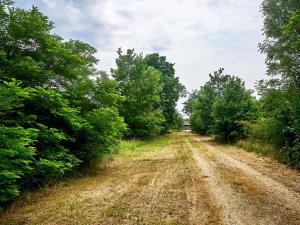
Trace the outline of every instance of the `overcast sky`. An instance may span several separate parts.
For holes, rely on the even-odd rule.
[[[197,89],[208,80],[208,74],[222,67],[226,68],[224,72],[242,77],[245,81],[248,88],[253,88],[256,81],[260,79],[266,78],[264,61],[265,57],[258,52],[258,43],[262,41],[262,17],[260,11],[261,0],[15,0],[16,5],[27,8],[35,5],[56,24],[54,32],[66,39],[79,39],[96,47],[98,51],[97,56],[100,60],[98,67],[102,70],[108,70],[114,66],[117,48],[135,48],[137,52],[151,53],[156,52],[166,56],[168,60],[174,63],[177,75],[188,90]]]

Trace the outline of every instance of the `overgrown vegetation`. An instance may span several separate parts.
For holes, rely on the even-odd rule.
[[[180,126],[182,120],[175,108],[179,96],[185,91],[175,75],[173,64],[157,54],[150,54],[145,57],[130,50],[125,54],[118,50],[117,68],[112,70],[112,76],[103,71],[98,71],[95,67],[99,60],[95,58],[96,49],[89,45],[78,40],[65,40],[52,32],[54,24],[35,7],[29,10],[13,7],[11,0],[0,1],[0,165],[0,205],[6,204],[19,196],[22,190],[34,187],[60,178],[80,167],[86,167],[95,159],[106,153],[112,152],[118,145],[122,136],[150,138],[167,132]]]
[[[260,98],[256,100],[251,96],[251,92],[246,90],[242,81],[236,77],[222,74],[223,68],[210,76],[210,80],[198,91],[194,91],[185,105],[185,110],[191,115],[190,119],[193,130],[201,134],[215,134],[220,136],[227,141],[235,141],[239,140],[238,145],[261,153],[275,156],[281,161],[296,168],[300,169],[300,63],[299,59],[300,49],[300,2],[296,0],[289,1],[283,0],[265,0],[262,4],[262,10],[264,17],[264,34],[266,38],[260,45],[261,52],[265,53],[267,57],[266,62],[270,79],[259,81],[256,88]]]

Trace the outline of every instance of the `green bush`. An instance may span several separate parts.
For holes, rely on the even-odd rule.
[[[165,120],[161,110],[155,110],[151,112],[147,112],[137,115],[128,118],[128,125],[129,123],[131,129],[128,131],[127,135],[131,137],[152,138],[160,134],[163,129],[162,125],[164,121]]]
[[[98,158],[105,153],[111,152],[115,149],[119,142],[122,136],[126,131],[127,128],[123,118],[119,116],[117,109],[113,108],[100,108],[92,111],[85,116],[88,123],[86,125],[79,133],[75,144],[74,149],[77,149],[76,152],[77,157],[86,162]]]
[[[38,130],[34,129],[25,129],[21,127],[7,127],[0,125],[0,187],[0,203],[5,203],[14,199],[19,196],[20,192],[20,188],[18,182],[22,177],[32,174],[34,158],[35,154],[34,142],[36,141]]]
[[[241,122],[241,124],[245,129],[247,138],[254,141],[257,140],[261,142],[263,142],[279,147],[283,145],[282,140],[283,140],[283,136],[282,131],[283,128],[280,123],[277,119],[271,117],[267,118],[263,117],[264,118],[260,118],[254,122],[245,121]]]

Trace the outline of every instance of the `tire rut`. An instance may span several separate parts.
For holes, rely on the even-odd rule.
[[[224,224],[279,224],[300,224],[300,199],[299,194],[277,181],[259,172],[243,162],[239,161],[237,157],[233,158],[221,150],[215,144],[213,146],[194,137],[192,141],[198,146],[194,148],[190,141],[186,139],[186,143],[192,151],[195,160],[199,168],[206,177],[207,175],[207,181],[210,185],[212,194],[221,207],[221,212]]]

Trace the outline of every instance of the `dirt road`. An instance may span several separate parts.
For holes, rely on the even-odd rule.
[[[52,188],[45,189],[29,195],[19,201],[9,210],[0,216],[0,224],[129,224],[252,224],[273,225],[300,224],[300,173],[267,158],[263,158],[233,147],[216,144],[210,138],[184,133],[169,135],[165,144],[143,146],[133,151],[116,156],[106,164],[105,168],[100,168],[95,175],[70,181]]]

